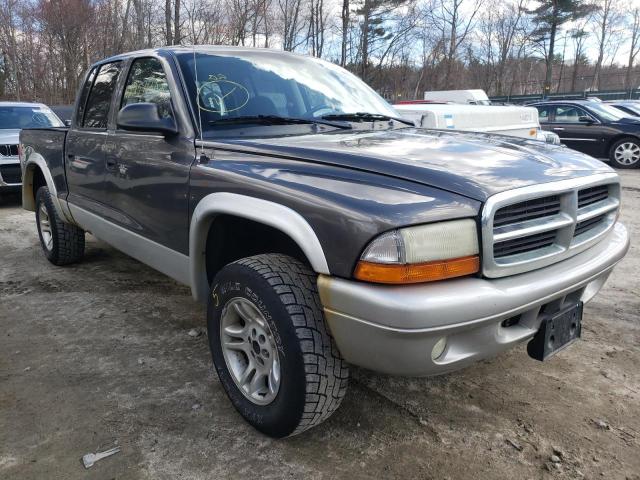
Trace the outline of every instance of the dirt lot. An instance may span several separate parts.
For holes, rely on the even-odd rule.
[[[85,262],[63,269],[50,265],[40,252],[33,213],[22,211],[17,198],[0,204],[0,479],[71,479],[366,478],[503,479],[584,478],[640,479],[640,245],[636,241],[599,296],[585,308],[583,339],[545,364],[528,359],[524,347],[451,375],[425,379],[387,378],[354,368],[349,392],[340,410],[328,422],[298,437],[275,441],[260,435],[245,423],[229,403],[212,368],[205,334],[190,337],[189,330],[205,331],[204,309],[193,302],[187,289],[89,236]],[[640,236],[640,171],[622,172],[624,205],[622,217],[636,239]],[[85,471],[79,460],[83,454],[105,449],[119,444],[123,451]]]

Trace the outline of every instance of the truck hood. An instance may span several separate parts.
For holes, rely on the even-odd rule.
[[[19,137],[20,129],[0,129],[0,145],[10,144],[14,145],[19,143]]]
[[[449,191],[482,201],[499,192],[524,186],[613,171],[610,167],[593,158],[570,149],[541,142],[500,135],[411,128],[374,131],[345,131],[311,135],[231,140],[225,142],[229,147],[237,145],[255,152],[358,169],[407,180]]]

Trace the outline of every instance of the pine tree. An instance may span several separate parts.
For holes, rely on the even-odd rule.
[[[547,46],[545,58],[546,64],[546,74],[543,90],[545,95],[549,94],[551,87],[553,62],[554,58],[554,50],[555,42],[558,32],[566,22],[574,21],[589,15],[598,8],[584,0],[542,0],[537,8],[525,10],[527,13],[533,16],[532,21],[535,27],[532,33],[532,40],[538,43]]]

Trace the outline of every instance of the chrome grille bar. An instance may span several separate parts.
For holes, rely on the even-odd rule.
[[[615,223],[620,203],[620,187],[618,177],[615,173],[604,173],[590,176],[525,187],[499,193],[489,198],[484,206],[482,216],[482,232],[483,274],[488,277],[499,277],[521,273],[543,267],[577,254],[597,242]]]

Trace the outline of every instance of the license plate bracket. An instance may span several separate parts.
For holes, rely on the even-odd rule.
[[[548,316],[542,320],[539,330],[528,344],[527,349],[529,356],[537,360],[543,361],[554,355],[574,342],[581,337],[581,326],[583,307],[583,302],[572,305],[555,314]]]

